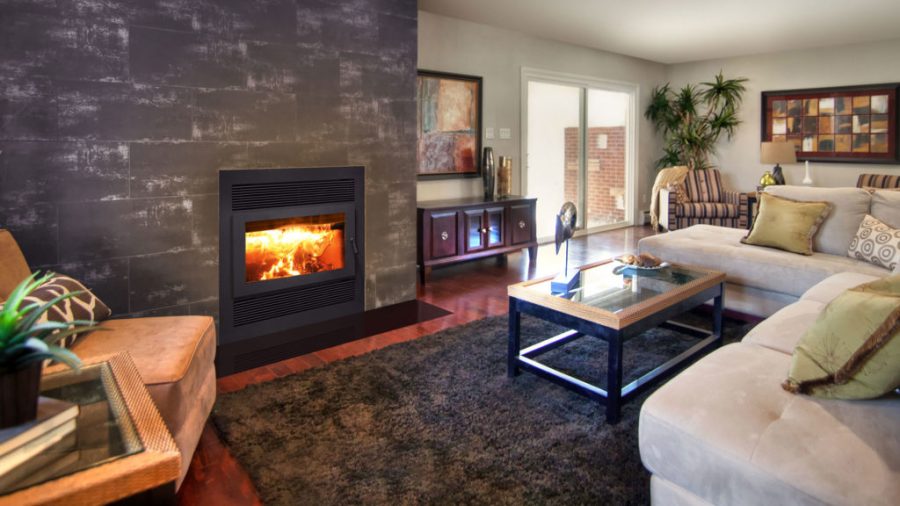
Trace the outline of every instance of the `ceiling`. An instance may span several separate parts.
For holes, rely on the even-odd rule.
[[[419,0],[419,8],[429,12],[523,32],[540,37],[627,55],[667,64],[816,47],[831,46],[900,38],[900,0],[541,0]]]

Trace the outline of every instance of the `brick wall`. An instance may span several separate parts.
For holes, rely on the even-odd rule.
[[[12,230],[33,268],[57,270],[81,279],[119,314],[216,314],[218,289],[217,170],[224,167],[318,166],[356,164],[367,166],[366,305],[370,308],[415,298],[415,88],[418,9],[414,0],[353,0],[329,2],[318,0],[0,0],[0,152],[0,227]]]
[[[587,151],[587,177],[586,200],[588,226],[595,226],[623,221],[625,217],[624,201],[625,197],[625,127],[593,127],[588,130]],[[578,202],[579,130],[576,126],[565,130],[566,167],[564,184],[566,200]],[[601,147],[600,142],[601,136],[606,136],[606,148]]]

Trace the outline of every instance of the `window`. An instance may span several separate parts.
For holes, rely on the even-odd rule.
[[[523,169],[524,193],[537,198],[537,236],[545,240],[553,236],[555,227],[554,217],[563,203],[570,200],[579,208],[579,228],[588,232],[630,225],[634,219],[634,142],[636,86],[605,82],[588,78],[523,69]]]

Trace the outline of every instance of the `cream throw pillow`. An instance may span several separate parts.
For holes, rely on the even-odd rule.
[[[900,263],[900,229],[894,229],[871,215],[866,215],[848,249],[848,256],[894,271]]]
[[[849,289],[828,304],[794,350],[788,379],[781,385],[788,391],[821,397],[841,399],[866,399],[879,397],[900,387],[900,302],[900,276],[894,275]]]
[[[770,247],[805,255],[812,255],[813,251],[812,246],[814,236],[831,209],[831,205],[827,202],[819,202],[797,201],[771,195],[767,193],[760,193],[758,211],[751,230],[740,242],[747,244]]]

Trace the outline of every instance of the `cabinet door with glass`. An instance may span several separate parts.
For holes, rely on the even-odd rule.
[[[489,208],[485,210],[487,227],[486,238],[486,244],[488,248],[503,246],[505,243],[505,236],[504,223],[505,215],[503,206],[495,208]]]
[[[486,247],[485,234],[486,230],[485,223],[485,212],[482,208],[475,210],[468,210],[464,211],[465,234],[465,251],[469,253],[484,250]]]
[[[487,249],[501,247],[506,244],[505,235],[505,207],[495,207],[486,209],[468,210],[464,211],[465,221],[466,252],[475,252]]]

